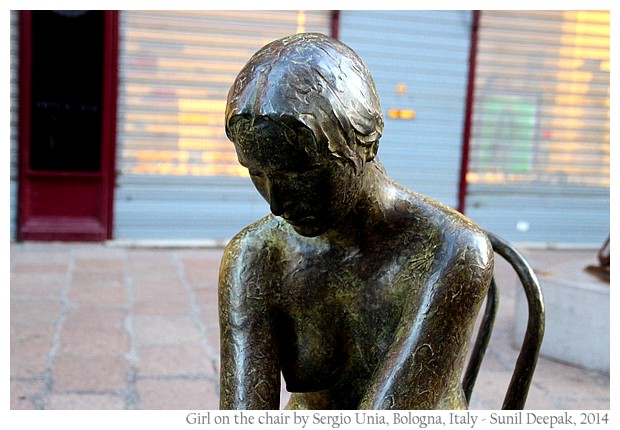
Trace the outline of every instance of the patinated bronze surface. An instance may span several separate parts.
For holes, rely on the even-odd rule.
[[[438,202],[401,187],[387,176],[376,155],[384,122],[373,79],[361,59],[343,43],[319,34],[300,34],[272,42],[257,52],[240,72],[229,93],[226,111],[226,133],[234,144],[241,164],[247,167],[256,188],[269,204],[272,213],[244,229],[230,241],[222,260],[219,285],[221,337],[221,409],[278,409],[280,394],[280,371],[292,396],[287,408],[320,409],[412,409],[467,408],[460,379],[473,325],[491,278],[493,254],[487,237],[468,219]]]

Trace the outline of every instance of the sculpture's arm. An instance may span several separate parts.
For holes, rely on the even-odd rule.
[[[478,240],[465,246],[453,245],[438,255],[430,276],[419,286],[425,290],[406,304],[394,341],[360,405],[360,409],[436,409],[441,406],[455,408],[461,398],[452,403],[445,403],[446,396],[460,396],[459,380],[473,326],[490,280],[493,265],[491,247],[484,237],[476,236]]]
[[[264,290],[267,285],[262,285],[260,277],[255,271],[258,266],[248,251],[243,249],[242,240],[233,240],[226,249],[220,270],[219,289],[219,298],[221,341],[220,396],[220,409],[279,409],[280,389],[280,371],[277,350],[269,316],[267,295]]]

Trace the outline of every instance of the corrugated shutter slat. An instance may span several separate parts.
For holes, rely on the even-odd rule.
[[[238,164],[233,146],[225,136],[223,118],[226,96],[237,73],[254,52],[268,42],[300,31],[329,32],[329,11],[121,11],[121,41],[119,111],[119,156],[117,164],[119,171],[115,201],[115,239],[227,239],[250,222],[267,213],[268,208],[247,177],[247,171]]]
[[[602,243],[609,231],[608,211],[591,212],[585,208],[609,208],[609,11],[482,11],[480,28],[475,89],[476,89],[468,183],[467,213],[480,223],[514,241],[564,243]],[[496,199],[510,206],[504,209],[510,216],[498,216]],[[520,198],[507,200],[503,196],[512,196],[518,187]],[[538,210],[544,195],[546,211]]]
[[[17,234],[17,216],[18,168],[18,116],[19,104],[18,102],[19,92],[18,88],[19,84],[18,70],[19,64],[19,32],[18,28],[19,16],[19,11],[11,10],[10,15],[10,89],[11,93],[10,98],[10,239],[15,241]]]
[[[379,157],[389,174],[404,186],[455,207],[458,194],[459,174],[470,36],[471,11],[352,11],[341,11],[341,38],[359,54],[371,70],[378,90],[385,119],[385,126],[379,149]],[[391,111],[413,113],[414,117],[393,117]]]

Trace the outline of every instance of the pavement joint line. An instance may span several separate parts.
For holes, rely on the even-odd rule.
[[[208,380],[214,382],[218,382],[216,377],[207,373],[203,372],[197,373],[184,373],[174,374],[174,373],[162,375],[150,375],[140,376],[135,379],[142,381],[146,381],[150,380],[157,381],[184,380],[192,381],[199,380]]]
[[[190,310],[189,314],[191,319],[197,326],[201,334],[201,343],[205,349],[210,360],[219,360],[219,356],[211,347],[207,339],[208,328],[202,317],[202,311],[198,303],[198,300],[195,292],[193,288],[185,275],[185,266],[177,251],[173,253],[174,262],[177,270],[177,274],[184,287],[190,303]]]
[[[68,309],[74,307],[69,298],[69,294],[72,287],[72,283],[75,271],[75,250],[70,248],[69,252],[70,258],[67,266],[66,283],[60,293],[60,297],[62,305],[59,315],[55,324],[55,328],[53,336],[52,346],[48,354],[45,367],[46,382],[45,384],[46,388],[45,393],[46,398],[54,392],[54,383],[53,366],[58,356],[62,346],[61,334],[66,322]]]
[[[129,349],[124,355],[129,365],[130,370],[127,375],[127,385],[126,394],[123,399],[125,404],[125,408],[130,410],[139,409],[140,404],[140,400],[136,384],[138,376],[138,356],[133,321],[135,301],[135,294],[133,280],[129,270],[129,252],[125,250],[124,255],[123,276],[126,292],[126,307],[127,311],[123,323],[124,328],[129,338]]]

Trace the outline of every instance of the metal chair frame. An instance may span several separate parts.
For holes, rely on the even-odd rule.
[[[522,255],[509,243],[496,235],[487,231],[486,233],[489,238],[495,253],[503,257],[514,269],[524,289],[528,305],[528,321],[520,352],[503,402],[502,409],[507,410],[516,410],[524,408],[538,358],[545,328],[545,313],[543,297],[539,282],[532,268]],[[485,353],[489,342],[499,302],[497,285],[493,276],[487,295],[485,311],[478,332],[469,362],[463,378],[463,389],[468,403],[469,403],[475,382]]]

